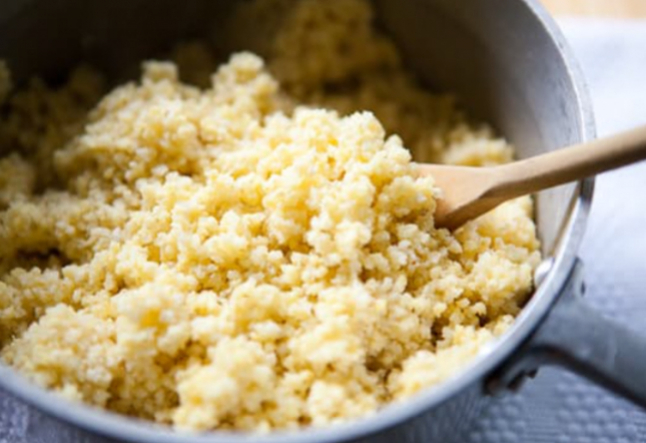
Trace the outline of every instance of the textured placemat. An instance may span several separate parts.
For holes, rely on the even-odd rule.
[[[467,438],[467,443],[548,443],[564,442],[581,443],[646,443],[646,412],[576,376],[559,369],[542,369],[536,379],[528,382],[519,394],[507,397],[488,409]],[[646,163],[599,176],[587,231],[580,254],[585,264],[586,299],[600,311],[646,334],[646,196]],[[560,23],[584,70],[594,103],[599,135],[611,134],[646,122],[646,22],[633,22],[580,19],[565,19]]]
[[[535,380],[528,382],[519,394],[507,396],[487,410],[466,437],[467,443],[646,443],[646,412],[573,375],[557,369],[542,369]],[[581,254],[586,266],[587,297],[591,303],[608,315],[646,332],[646,197],[646,164],[603,175],[598,181],[594,205]],[[582,64],[590,85],[595,107],[600,136],[646,122],[646,88],[641,84],[646,77],[646,22],[609,22],[571,19],[562,21],[563,28]],[[31,421],[25,406],[0,394],[0,443],[30,443],[25,436],[30,426],[37,426],[36,420]]]

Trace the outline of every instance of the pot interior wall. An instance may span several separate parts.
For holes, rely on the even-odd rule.
[[[380,22],[393,36],[405,55],[406,62],[415,69],[421,79],[437,89],[454,91],[472,115],[491,121],[497,129],[517,146],[519,158],[526,157],[581,140],[582,124],[576,88],[567,74],[568,70],[556,44],[544,32],[530,10],[518,0],[375,0]],[[110,2],[90,2],[83,0],[6,0],[0,3],[0,57],[7,60],[17,83],[37,73],[54,80],[79,61],[88,61],[116,77],[121,77],[141,59],[158,54],[177,40],[205,36],[218,43],[218,33],[235,1],[194,0],[185,2],[173,0],[117,0]],[[575,191],[575,186],[566,186],[541,194],[538,199],[539,230],[545,253],[552,252]],[[249,24],[249,32],[253,33],[255,24]]]

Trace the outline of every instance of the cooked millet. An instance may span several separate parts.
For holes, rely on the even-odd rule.
[[[364,0],[306,0],[299,2],[256,0],[239,13],[250,16],[279,3],[287,11],[269,47],[258,49],[268,62],[249,52],[236,53],[212,75],[210,87],[203,89],[180,82],[173,62],[145,62],[141,80],[113,89],[88,113],[105,88],[101,76],[86,68],[79,69],[65,86],[55,91],[38,80],[9,98],[8,112],[0,126],[0,140],[17,151],[0,160],[0,341],[2,359],[35,382],[73,399],[190,430],[235,429],[259,431],[328,425],[364,416],[453,376],[512,323],[532,289],[532,274],[540,258],[530,198],[515,199],[454,232],[434,228],[433,213],[439,193],[431,178],[416,178],[411,158],[469,165],[497,164],[511,160],[512,148],[484,125],[469,122],[450,97],[425,92],[404,68],[392,42],[372,28],[372,11]],[[190,80],[204,77],[199,60],[205,48],[190,45],[191,53],[179,51],[178,63],[191,65]],[[329,92],[334,85],[346,85],[343,94]]]

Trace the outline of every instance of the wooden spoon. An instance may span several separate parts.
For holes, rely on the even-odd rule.
[[[637,129],[609,137],[561,149],[538,156],[498,166],[481,168],[425,164],[418,165],[420,175],[431,175],[435,180],[436,184],[443,192],[443,196],[439,199],[435,216],[436,226],[455,229],[510,199],[581,179],[635,162],[646,159],[646,125]]]

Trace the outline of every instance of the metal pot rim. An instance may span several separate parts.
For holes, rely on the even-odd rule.
[[[80,404],[66,403],[57,395],[35,386],[6,366],[0,364],[0,387],[18,398],[57,418],[103,436],[134,442],[178,443],[216,443],[252,441],[256,443],[311,443],[331,441],[341,442],[370,435],[405,422],[440,404],[472,384],[484,379],[519,347],[526,339],[543,321],[558,298],[576,259],[576,255],[583,236],[593,192],[594,182],[592,178],[581,182],[567,217],[567,223],[561,234],[551,269],[527,305],[507,332],[452,378],[435,387],[430,388],[405,402],[390,405],[371,416],[348,423],[327,428],[315,428],[298,431],[272,433],[266,436],[228,432],[189,434],[171,431],[166,427],[126,417],[110,412]],[[582,73],[562,33],[552,18],[537,0],[522,0],[542,25],[558,49],[568,74],[574,85],[577,101],[580,140],[586,141],[595,137],[595,125],[591,103]]]

